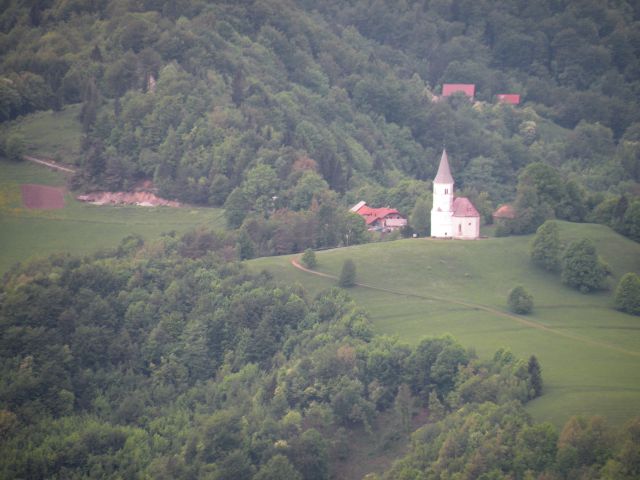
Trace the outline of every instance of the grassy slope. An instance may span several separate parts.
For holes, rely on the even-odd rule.
[[[545,395],[527,407],[537,420],[550,420],[560,425],[572,414],[598,414],[606,416],[614,423],[621,423],[640,412],[640,319],[613,310],[611,291],[585,296],[562,285],[558,276],[542,272],[529,263],[528,252],[531,237],[512,237],[469,242],[421,239],[364,245],[318,253],[320,271],[337,275],[345,258],[351,258],[356,262],[359,282],[393,290],[396,294],[359,287],[350,291],[355,299],[368,309],[378,332],[394,335],[407,342],[414,343],[424,336],[451,333],[466,345],[474,347],[480,356],[488,356],[505,345],[522,358],[534,354],[540,359],[546,384]],[[622,274],[628,271],[640,272],[640,246],[599,225],[561,223],[562,238],[566,241],[581,237],[591,238],[596,244],[599,252],[614,270],[613,287]],[[294,270],[289,263],[290,257],[258,259],[250,262],[253,268],[267,268],[278,278],[288,282],[297,281],[314,291],[330,286],[336,282]],[[504,315],[507,292],[520,282],[534,295],[535,311],[527,317]]]
[[[79,163],[80,151],[80,143],[82,135],[81,126],[77,119],[82,104],[67,106],[59,112],[43,111],[26,116],[2,126],[9,132],[21,135],[25,139],[26,152],[37,157],[51,158],[65,163],[74,164]]]
[[[115,247],[125,235],[139,234],[148,240],[170,231],[183,232],[198,225],[223,228],[222,210],[209,208],[182,208],[121,206],[117,207],[88,205],[77,201],[68,192],[65,196],[66,207],[60,210],[29,210],[22,207],[20,189],[21,183],[35,183],[58,186],[64,186],[65,180],[63,175],[30,163],[9,163],[0,159],[0,275],[14,263],[60,251],[66,251],[78,254],[88,254],[100,248]]]

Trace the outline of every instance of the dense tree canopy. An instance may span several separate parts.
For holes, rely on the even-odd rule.
[[[113,1],[81,3],[58,0],[32,3],[8,1],[0,16],[0,122],[34,111],[82,103],[80,117],[84,132],[82,170],[73,184],[85,188],[129,188],[139,179],[152,179],[162,195],[193,203],[228,207],[229,225],[240,226],[248,214],[267,216],[282,208],[306,212],[331,189],[351,202],[354,192],[366,193],[368,203],[390,204],[407,216],[429,186],[417,195],[402,183],[432,179],[443,142],[447,144],[458,188],[484,195],[494,205],[516,199],[522,218],[515,232],[532,232],[548,217],[582,221],[588,212],[588,191],[607,191],[634,196],[633,184],[638,181],[638,144],[640,65],[637,9],[633,1],[599,5],[593,2],[558,1],[523,8],[514,0],[470,4],[463,2],[403,2],[272,0],[241,2],[120,3]],[[476,84],[476,104],[459,95],[445,101],[438,101],[445,82]],[[498,104],[495,95],[502,93],[520,93],[523,102],[517,106]]]

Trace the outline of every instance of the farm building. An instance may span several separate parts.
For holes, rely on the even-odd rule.
[[[389,207],[379,208],[372,208],[366,205],[366,202],[361,201],[350,209],[350,211],[361,215],[364,219],[369,230],[376,230],[386,232],[397,230],[407,225],[407,219],[400,214],[397,210]]]
[[[463,93],[465,95],[471,99],[473,99],[475,95],[475,84],[443,84],[442,91],[442,96],[447,97],[459,92]]]
[[[454,197],[454,180],[451,174],[447,153],[443,150],[437,174],[433,182],[433,207],[431,213],[431,236],[440,238],[473,239],[479,238],[480,218],[479,212],[467,197]]]

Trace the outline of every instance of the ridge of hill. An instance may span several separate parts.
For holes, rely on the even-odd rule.
[[[501,347],[508,347],[518,356],[536,355],[542,364],[546,386],[543,396],[530,403],[527,407],[537,420],[550,420],[561,425],[571,414],[604,415],[612,422],[620,424],[639,413],[640,395],[638,367],[640,363],[640,325],[637,318],[614,310],[611,291],[584,295],[561,284],[559,277],[543,271],[532,265],[528,255],[530,236],[470,241],[417,239],[362,245],[317,253],[319,273],[337,276],[344,259],[351,258],[357,266],[357,281],[373,288],[355,287],[349,294],[369,312],[378,333],[393,335],[406,342],[414,343],[427,336],[449,333],[483,356],[490,356]],[[626,271],[640,272],[640,246],[600,225],[560,222],[563,242],[585,237],[594,241],[603,259],[612,266],[612,287]],[[319,291],[335,284],[335,280],[296,270],[290,263],[292,256],[256,259],[248,262],[252,269],[267,269],[278,280],[290,283],[298,282],[311,291]],[[506,308],[507,293],[517,284],[523,284],[534,297],[534,313],[525,317],[509,314]]]

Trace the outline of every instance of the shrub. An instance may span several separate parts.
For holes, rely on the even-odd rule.
[[[630,272],[622,277],[616,289],[615,296],[615,307],[619,310],[634,315],[640,315],[640,278],[636,273]]]
[[[525,290],[524,287],[519,285],[513,288],[510,292],[508,296],[508,305],[510,310],[516,313],[521,314],[526,314],[530,313],[533,307],[533,299],[532,295]]]
[[[312,249],[309,248],[305,250],[301,260],[304,266],[310,269],[314,269],[317,265],[317,259],[315,253]]]

